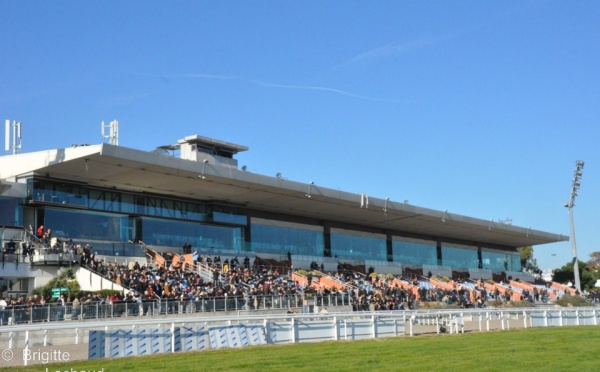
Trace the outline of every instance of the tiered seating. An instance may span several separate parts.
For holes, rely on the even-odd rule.
[[[292,275],[292,280],[296,281],[297,283],[303,287],[310,287],[316,290],[321,290],[327,287],[319,282],[318,279],[319,278],[311,279],[310,284],[307,276],[302,275],[297,272],[293,272]]]
[[[436,285],[432,284],[429,280],[421,279],[418,280],[419,288],[423,288],[427,290],[432,290],[437,288]]]
[[[561,296],[568,292],[569,293],[572,295],[574,295],[576,294],[576,290],[565,285],[554,282],[551,283],[551,288],[558,291],[558,294]]]
[[[434,279],[432,276],[429,281],[431,285],[432,285],[437,288],[441,288],[442,289],[451,291],[456,288],[450,283],[445,282],[438,279]]]
[[[402,289],[411,293],[415,296],[415,299],[418,295],[418,293],[419,287],[415,286],[411,283],[397,278],[395,278],[391,281],[393,286],[397,286]]]

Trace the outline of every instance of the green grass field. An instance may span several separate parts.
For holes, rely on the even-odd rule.
[[[485,371],[600,371],[600,326],[580,326],[579,327],[545,328],[497,332],[391,338],[349,342],[345,341],[280,345],[257,346],[238,349],[228,349],[116,359],[108,359],[60,364],[38,365],[20,368],[0,368],[0,371],[101,371],[107,372],[136,371],[275,371],[281,372],[314,371]]]

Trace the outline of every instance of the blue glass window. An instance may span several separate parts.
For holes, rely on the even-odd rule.
[[[424,264],[433,265],[437,265],[437,253],[436,242],[412,239],[405,239],[397,237],[394,237],[392,242],[393,256],[393,261],[408,265],[420,265]]]
[[[242,251],[244,243],[243,238],[243,232],[241,227],[231,227],[201,224],[192,222],[152,219],[153,218],[142,218],[142,240],[145,244],[162,246],[181,247],[185,244],[190,244],[194,247],[220,249]]]
[[[452,244],[442,243],[442,265],[463,269],[470,268],[478,268],[479,266],[477,250],[477,247],[461,246]]]
[[[310,255],[323,256],[324,247],[324,243],[322,227],[318,227],[306,225],[304,228],[301,224],[291,224],[282,222],[253,219],[251,227],[252,249],[253,251],[283,254],[290,252],[297,255]]]
[[[490,250],[483,248],[482,251],[482,265],[484,269],[489,269],[495,272],[508,271],[521,271],[520,253],[516,252],[503,252],[495,250]]]
[[[366,260],[364,259],[386,261],[387,257],[386,240],[385,236],[377,237],[367,233],[363,235],[358,235],[352,232],[343,233],[341,229],[332,229],[331,234],[331,253],[333,257],[349,259]]]

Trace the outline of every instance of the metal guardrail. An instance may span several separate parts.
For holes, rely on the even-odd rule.
[[[108,319],[114,318],[179,314],[199,314],[213,312],[238,311],[299,308],[303,306],[305,298],[298,295],[285,295],[283,296],[237,296],[200,298],[192,301],[177,301],[165,299],[136,302],[121,301],[112,303],[95,303],[75,305],[71,303],[63,306],[53,304],[35,305],[30,307],[22,305],[0,309],[0,325],[10,325],[46,322],[56,322],[68,320]],[[310,300],[317,306],[350,306],[350,297],[346,294],[319,295],[315,294]]]
[[[2,253],[0,253],[0,262],[4,263],[7,262],[12,262],[30,264],[42,263],[47,264],[55,264],[59,263],[66,264],[75,264],[80,262],[80,255],[75,254],[70,252],[66,253],[59,252],[56,248],[35,248],[35,252],[29,255]]]

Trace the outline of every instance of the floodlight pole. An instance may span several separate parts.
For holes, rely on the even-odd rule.
[[[572,243],[573,266],[575,283],[575,289],[581,293],[581,288],[579,271],[578,264],[575,233],[573,216],[572,207],[568,208],[570,220],[570,224]]]
[[[581,287],[579,270],[578,263],[575,232],[574,224],[573,211],[575,197],[578,195],[577,192],[580,186],[581,179],[582,175],[582,170],[584,166],[584,161],[578,160],[576,162],[576,166],[570,199],[568,203],[564,206],[568,208],[570,220],[571,238],[572,247],[573,263],[573,267],[575,283],[575,289],[581,294]]]

